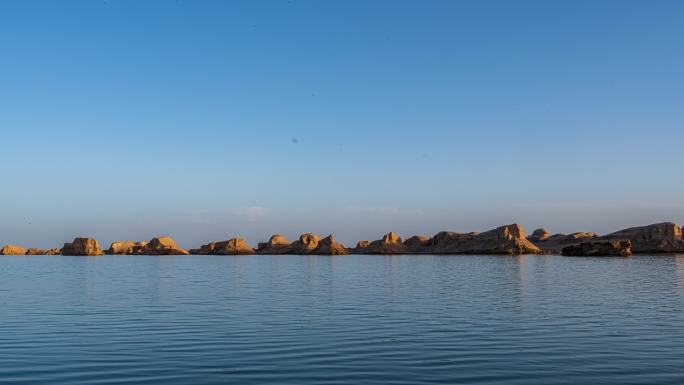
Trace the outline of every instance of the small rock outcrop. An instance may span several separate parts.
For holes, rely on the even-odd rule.
[[[106,253],[112,255],[132,255],[137,254],[143,251],[145,246],[146,246],[147,242],[121,241],[111,243],[109,248]]]
[[[154,255],[188,255],[189,252],[180,248],[175,241],[171,237],[165,236],[160,237],[156,237],[151,240],[139,251],[135,254]]]
[[[434,246],[433,252],[439,254],[507,254],[511,255],[528,254],[540,254],[544,252],[541,249],[527,239],[521,226],[517,224],[505,225],[489,231],[481,233],[474,232],[465,234],[449,232],[442,232],[436,235],[433,239]]]
[[[536,246],[547,252],[558,253],[565,247],[589,241],[598,237],[597,233],[585,232],[576,232],[578,233],[566,234],[560,233],[543,237],[535,241],[535,237],[528,237],[528,240],[532,241]]]
[[[192,255],[209,255],[213,254],[216,247],[217,242],[213,241],[209,243],[204,245],[201,245],[199,249],[190,249],[189,252]]]
[[[290,243],[283,235],[277,234],[270,237],[269,242],[259,243],[256,253],[259,254],[287,254],[290,250]]]
[[[211,254],[218,255],[250,255],[255,253],[254,249],[242,238],[232,238],[228,240],[221,242],[215,242],[213,250]]]
[[[346,247],[340,243],[336,241],[332,235],[330,235],[318,241],[317,247],[310,254],[321,255],[345,255],[349,253]]]
[[[30,248],[26,250],[26,255],[58,255],[60,254],[60,250],[56,248],[50,249],[44,249]]]
[[[680,226],[671,222],[666,222],[651,225],[629,228],[599,237],[600,240],[606,240],[627,239],[631,241],[632,247],[632,252],[639,253],[661,253],[684,252],[684,239],[682,239],[682,231]]]
[[[65,243],[62,249],[61,253],[62,255],[79,256],[97,256],[104,255],[97,240],[92,238],[85,238],[77,237],[70,243]]]
[[[12,245],[4,245],[0,251],[0,255],[25,255],[27,250],[20,246]]]
[[[354,249],[355,252],[357,252],[368,247],[370,243],[370,241],[364,240],[360,240],[362,241],[358,241],[356,246]]]
[[[532,234],[527,237],[527,239],[534,243],[544,240],[552,235],[549,232],[544,229],[535,229]]]
[[[430,253],[433,246],[431,237],[423,236],[412,236],[404,241],[403,243],[407,248],[407,252],[412,253]]]
[[[321,238],[313,233],[308,233],[300,235],[297,241],[291,242],[290,249],[287,253],[294,254],[299,254],[303,255],[310,254],[316,249]]]
[[[480,234],[476,232],[465,233],[461,233],[449,231],[441,231],[433,237],[432,241],[433,247],[433,252],[438,251],[442,251],[447,248],[448,245],[458,241],[459,239],[470,238],[475,238]]]
[[[395,232],[391,232],[385,235],[384,235],[382,239],[371,242],[365,247],[356,249],[355,252],[361,254],[403,254],[408,251],[408,247],[404,245],[401,238]]]
[[[601,240],[597,241],[593,241],[583,242],[576,245],[567,246],[562,249],[562,255],[567,256],[609,256],[626,257],[632,255],[631,246],[631,242],[628,240]]]

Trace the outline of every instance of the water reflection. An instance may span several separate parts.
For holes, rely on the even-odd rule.
[[[680,383],[684,353],[684,278],[680,256],[636,256],[629,258],[567,258],[556,256],[351,256],[331,257],[298,256],[56,257],[0,257],[0,383],[100,384],[117,383],[213,384],[226,383],[255,384],[360,384],[440,384],[463,383],[550,384],[605,383]]]

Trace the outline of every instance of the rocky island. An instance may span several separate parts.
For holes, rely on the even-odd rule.
[[[390,231],[379,240],[358,242],[355,247],[349,248],[336,241],[332,235],[322,238],[314,233],[302,234],[297,240],[290,242],[283,235],[277,234],[253,248],[242,238],[234,237],[224,241],[213,241],[194,249],[184,250],[169,236],[160,236],[147,241],[113,241],[108,249],[103,251],[97,239],[78,237],[59,248],[48,249],[26,248],[15,245],[5,245],[0,250],[0,255],[69,255],[78,256],[121,255],[261,255],[271,254],[280,255],[343,255],[350,254],[373,255],[418,254],[443,254],[447,255],[470,254],[520,255],[527,254],[560,254],[570,256],[628,256],[634,253],[684,253],[684,241],[681,227],[675,223],[664,222],[645,226],[633,227],[602,235],[591,232],[578,232],[570,234],[551,234],[543,229],[537,229],[528,237],[519,224],[505,225],[488,231],[463,233],[443,231],[431,236],[414,235],[404,240],[396,233]]]

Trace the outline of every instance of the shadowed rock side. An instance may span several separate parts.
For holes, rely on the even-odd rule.
[[[83,256],[98,256],[103,255],[102,251],[97,240],[90,238],[79,238],[74,239],[72,243],[65,243],[62,249],[61,253],[62,255]]]
[[[287,254],[290,250],[290,242],[283,236],[279,234],[271,236],[268,242],[263,243],[259,243],[256,253],[259,254]]]
[[[26,250],[26,255],[58,255],[60,254],[60,250],[56,248],[50,249],[44,249],[30,248]]]
[[[254,249],[242,238],[232,238],[226,241],[216,242],[210,242],[209,244],[203,245],[198,249],[191,249],[189,254],[198,255],[250,255],[255,253]]]
[[[599,236],[597,234],[589,232],[579,232],[571,234],[566,234],[560,233],[552,235],[543,229],[538,229],[526,238],[542,250],[547,252],[558,253],[566,246],[574,245],[594,239]]]
[[[594,241],[583,242],[579,244],[565,247],[562,250],[562,255],[567,256],[609,256],[626,257],[632,255],[631,246],[631,242],[628,240],[592,240]]]
[[[423,236],[412,236],[403,242],[407,249],[408,253],[418,253],[429,252],[433,245],[433,240],[431,237]]]
[[[143,251],[145,246],[146,246],[147,242],[121,241],[111,243],[110,247],[106,253],[112,255],[130,255],[137,254]]]
[[[474,232],[465,234],[449,232],[442,232],[436,235],[433,239],[433,252],[439,254],[510,254],[514,255],[521,254],[540,254],[544,252],[527,239],[521,226],[514,224],[502,226],[490,231],[479,233]]]
[[[138,252],[135,254],[154,255],[188,255],[189,252],[180,248],[177,244],[171,237],[164,236],[162,237],[155,237],[149,242]]]
[[[684,241],[682,238],[682,231],[680,226],[674,223],[668,222],[629,228],[599,237],[598,240],[616,240],[627,239],[631,241],[632,248],[632,252],[639,253],[661,253],[684,252]]]
[[[363,243],[368,241],[361,241],[354,250],[355,253],[362,254],[403,254],[408,252],[408,248],[403,243],[401,238],[395,232],[391,232],[385,235],[384,235],[382,239],[371,242],[367,244]]]
[[[346,247],[340,243],[337,242],[331,234],[325,238],[319,241],[317,247],[313,250],[311,254],[320,255],[345,255],[349,253]]]
[[[0,255],[25,255],[26,251],[23,247],[14,245],[4,245],[0,251]]]

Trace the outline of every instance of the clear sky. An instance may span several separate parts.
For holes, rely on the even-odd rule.
[[[16,1],[0,1],[0,171],[0,242],[51,248],[78,235],[97,237],[106,247],[112,240],[143,240],[159,234],[174,236],[184,248],[241,235],[254,244],[279,231],[291,239],[303,232],[331,233],[349,244],[394,230],[403,235],[482,230],[518,221],[529,232],[539,226],[553,232],[606,231],[664,220],[684,222],[684,6],[683,1],[170,1]]]

